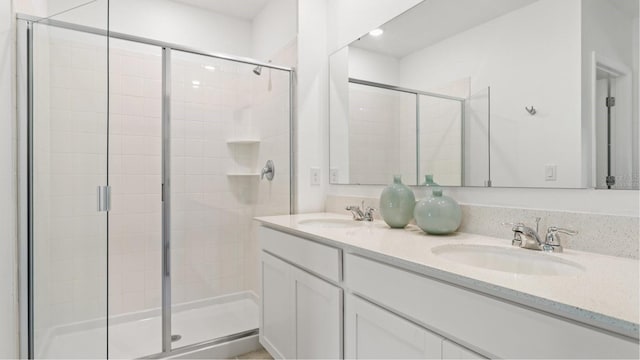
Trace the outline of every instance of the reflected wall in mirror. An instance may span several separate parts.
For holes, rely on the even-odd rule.
[[[394,174],[402,174],[408,184],[421,184],[425,175],[433,175],[436,183],[448,186],[465,186],[638,189],[638,0],[428,0],[379,27],[380,31],[366,34],[330,56],[330,142],[331,182],[342,184],[387,184]]]

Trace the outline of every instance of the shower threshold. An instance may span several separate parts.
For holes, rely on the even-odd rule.
[[[172,333],[181,335],[180,339],[172,342],[172,348],[175,349],[257,329],[259,320],[257,300],[252,292],[242,292],[221,297],[205,299],[173,306],[172,325]],[[140,312],[124,314],[110,317],[108,339],[109,359],[129,359],[147,357],[161,352],[161,309],[154,309]],[[104,346],[95,346],[95,339],[100,339],[104,329],[99,320],[56,327],[48,334],[46,343],[38,357],[43,358],[73,358],[104,357]]]

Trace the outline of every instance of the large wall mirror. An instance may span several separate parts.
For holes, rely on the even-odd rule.
[[[430,175],[435,183],[446,186],[638,189],[638,129],[639,0],[428,0],[355,40],[330,56],[330,181],[334,184],[387,184],[398,173],[408,185],[422,185]]]

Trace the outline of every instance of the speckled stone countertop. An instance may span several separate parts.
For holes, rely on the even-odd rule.
[[[529,250],[513,248],[508,240],[459,232],[448,236],[432,236],[411,225],[404,229],[390,229],[382,220],[371,223],[355,222],[353,227],[341,228],[324,227],[311,224],[300,224],[300,220],[319,219],[351,219],[341,214],[323,213],[309,214],[260,217],[255,219],[265,226],[344,249],[347,253],[355,253],[451,283],[583,323],[636,339],[639,338],[640,307],[639,282],[640,269],[638,260],[570,250],[552,254]],[[432,251],[436,247],[447,244],[488,245],[525,252],[529,255],[555,257],[579,265],[584,271],[565,275],[525,275],[492,270],[468,265],[441,257]]]

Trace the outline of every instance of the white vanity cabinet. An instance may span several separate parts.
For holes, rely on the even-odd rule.
[[[384,309],[354,295],[347,295],[345,305],[345,357],[351,359],[442,359],[442,337],[436,335],[419,326],[404,319]]]
[[[320,277],[330,278],[339,275],[340,250],[332,248],[268,229],[263,228],[260,235],[262,244],[261,264],[262,282],[260,332],[260,342],[274,357],[290,359],[337,359],[342,357],[342,321],[343,297],[341,288]],[[310,255],[315,259],[304,265],[296,263]],[[312,254],[319,254],[321,258],[317,259]],[[318,270],[317,276],[311,273]],[[298,241],[290,244],[291,239]]]
[[[462,286],[454,275],[443,271],[438,278],[426,274],[423,269],[388,257],[381,261],[376,256],[353,247],[338,248],[339,242],[331,240],[332,247],[312,235],[306,238],[264,227],[260,227],[262,281],[260,339],[262,345],[276,358],[351,358],[355,359],[394,358],[462,359],[501,358],[639,358],[639,348],[636,340],[524,305],[513,299],[508,300],[473,290],[473,284]]]

